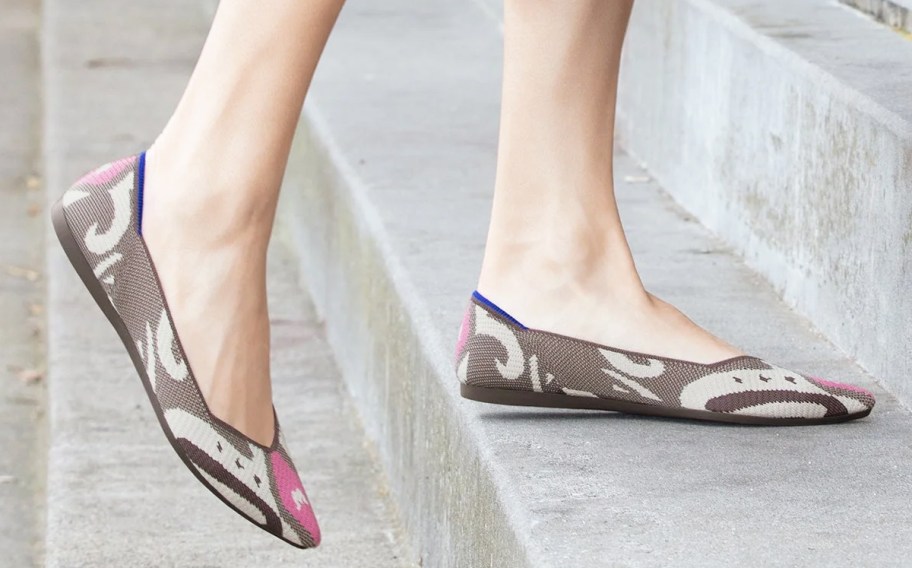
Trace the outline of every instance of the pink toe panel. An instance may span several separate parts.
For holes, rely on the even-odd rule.
[[[295,470],[277,450],[271,454],[271,461],[282,503],[285,508],[310,534],[314,540],[314,545],[319,544],[321,538],[320,529],[301,481]]]
[[[471,319],[473,304],[470,302],[466,310],[460,327],[458,339],[456,347],[456,355],[457,361],[461,356],[470,333]]]
[[[128,157],[100,167],[90,172],[79,180],[78,184],[93,185],[103,185],[114,179],[121,174],[127,169],[132,166],[136,158],[134,157]]]
[[[873,394],[865,389],[852,385],[840,383],[817,377],[808,377],[822,386],[856,392],[873,398]]]

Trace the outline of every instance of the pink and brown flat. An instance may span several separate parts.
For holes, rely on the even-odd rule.
[[[755,425],[805,425],[841,422],[868,416],[875,403],[873,394],[861,388],[803,375],[768,363],[755,357],[740,356],[709,365],[621,350],[545,331],[528,328],[477,292],[472,296],[461,327],[456,352],[456,369],[463,397],[478,401],[507,405],[604,410],[647,415]]]
[[[144,159],[143,154],[107,164],[89,173],[64,193],[52,210],[53,226],[66,254],[81,279],[122,340],[134,364],[167,439],[189,470],[203,485],[244,518],[298,548],[317,547],[321,535],[314,513],[288,452],[276,417],[274,440],[269,446],[258,444],[212,414],[201,393],[174,326],[154,265],[141,235]]]

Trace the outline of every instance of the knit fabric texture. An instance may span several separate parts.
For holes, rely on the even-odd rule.
[[[91,172],[66,191],[62,198],[65,221],[112,306],[128,331],[132,343],[127,346],[142,377],[154,409],[174,448],[203,484],[237,512],[258,526],[297,547],[315,547],[320,541],[320,531],[310,503],[286,447],[277,419],[274,442],[268,447],[257,443],[212,415],[202,395],[181,345],[151,259],[138,230],[138,202],[142,173],[138,171],[139,157],[129,157],[103,166]]]
[[[873,395],[865,389],[800,374],[749,356],[741,356],[711,364],[702,364],[621,350],[545,331],[524,328],[474,296],[470,300],[461,326],[455,361],[457,376],[462,383],[483,388],[529,391],[578,397],[595,397],[657,407],[685,409],[771,419],[829,418],[868,412],[875,404]]]

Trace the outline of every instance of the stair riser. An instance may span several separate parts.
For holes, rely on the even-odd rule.
[[[345,381],[380,456],[414,551],[419,551],[425,566],[528,566],[522,546],[512,529],[490,470],[473,437],[474,429],[467,426],[454,407],[461,402],[457,397],[453,369],[434,365],[432,361],[449,360],[433,352],[443,342],[427,319],[427,308],[409,301],[417,296],[401,289],[408,282],[392,276],[397,270],[383,251],[385,240],[364,197],[350,182],[355,179],[335,169],[339,161],[322,143],[329,134],[316,134],[307,119],[299,130],[283,192],[279,221],[288,231],[302,265],[302,275],[324,320]]]
[[[883,60],[877,42],[912,52],[896,34],[864,20],[845,6],[833,5],[819,12],[820,28],[772,27],[762,9],[731,14],[703,1],[652,0],[639,5],[632,20],[625,51],[619,113],[619,132],[623,147],[641,161],[675,199],[740,253],[751,267],[768,279],[795,309],[907,401],[912,399],[912,352],[905,348],[912,340],[912,295],[912,210],[912,111],[904,119],[892,111],[906,109],[912,84],[893,94],[882,84],[863,94],[802,59],[829,51],[831,38],[872,36],[870,62]],[[853,48],[844,57],[868,60]]]

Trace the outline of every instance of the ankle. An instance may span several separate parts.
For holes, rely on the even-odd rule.
[[[646,292],[632,263],[620,262],[597,261],[587,266],[574,265],[562,260],[524,257],[509,263],[499,262],[486,255],[485,261],[478,283],[479,292],[521,321],[527,320],[531,322],[551,317],[545,312],[552,311],[555,306],[597,306],[602,309],[642,313],[652,308],[652,297]]]
[[[642,301],[647,297],[619,222],[612,227],[589,227],[584,223],[551,227],[537,227],[535,231],[492,223],[479,280],[479,290],[522,290],[550,296],[565,295],[572,297],[605,296],[623,301]]]
[[[157,142],[146,152],[146,163],[143,220],[143,234],[167,232],[181,234],[192,232],[200,238],[200,244],[230,244],[245,243],[265,247],[269,237],[275,212],[277,190],[264,191],[263,184],[247,176],[234,175],[220,167],[222,160],[208,152],[187,153],[175,152],[170,148]]]

